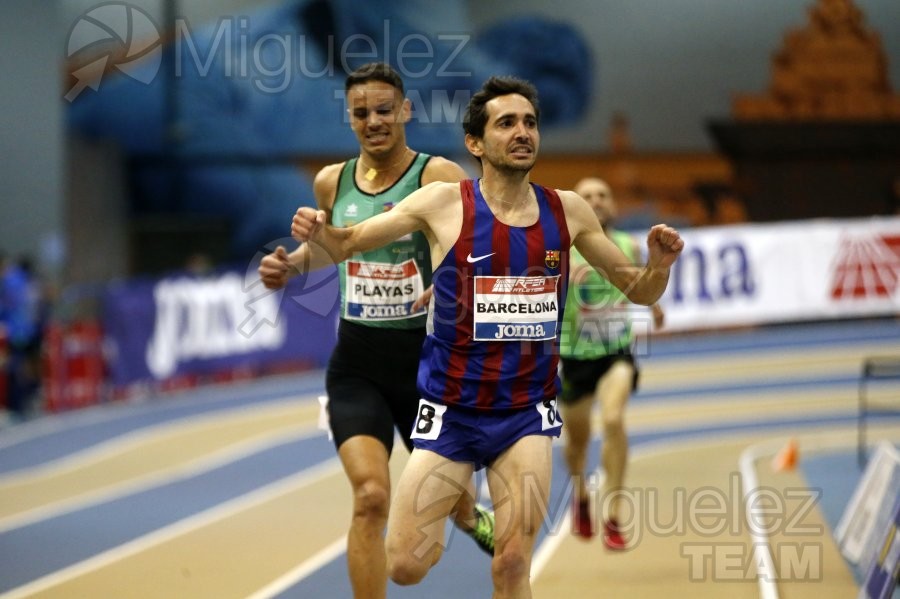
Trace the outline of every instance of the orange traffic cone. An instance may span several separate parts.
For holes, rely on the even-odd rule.
[[[772,458],[771,466],[773,471],[778,472],[794,470],[797,464],[799,457],[798,445],[795,439],[791,438],[779,452]]]

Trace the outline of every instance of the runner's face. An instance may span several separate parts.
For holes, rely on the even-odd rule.
[[[387,154],[399,144],[405,146],[405,124],[409,118],[409,104],[397,89],[386,83],[378,81],[370,81],[350,88],[347,94],[348,110],[351,126],[363,151],[374,156]]]
[[[536,161],[540,138],[536,116],[533,106],[526,98],[518,94],[510,94],[492,99],[487,104],[488,122],[486,123],[484,137],[480,142],[483,159],[499,170],[514,171],[530,171]]]
[[[602,181],[595,179],[587,179],[579,184],[574,190],[585,199],[592,208],[600,221],[601,225],[605,226],[616,217],[617,213],[615,201],[612,193],[608,185]]]

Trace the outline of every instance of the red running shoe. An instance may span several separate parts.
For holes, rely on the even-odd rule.
[[[573,495],[572,510],[572,515],[573,533],[587,540],[593,537],[594,533],[592,525],[589,500],[585,498],[579,501]]]
[[[604,523],[603,543],[609,550],[616,551],[624,551],[627,547],[627,543],[622,535],[616,520],[611,518]]]

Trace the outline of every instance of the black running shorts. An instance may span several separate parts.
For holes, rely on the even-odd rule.
[[[639,370],[633,355],[629,353],[622,353],[605,356],[598,358],[581,360],[561,357],[561,368],[562,392],[560,398],[561,403],[571,404],[586,396],[594,394],[598,382],[617,361],[622,360],[629,362],[634,368],[632,384],[632,392],[638,388]]]
[[[380,439],[390,453],[392,449],[395,427],[411,451],[412,445],[409,438],[416,415],[419,397],[416,382],[420,354],[425,335],[424,327],[410,330],[388,329],[363,325],[340,319],[337,344],[330,358],[326,374],[326,391],[329,397],[328,408],[329,420],[336,448],[352,436],[367,435]]]

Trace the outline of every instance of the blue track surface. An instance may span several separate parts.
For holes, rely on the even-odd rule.
[[[289,440],[212,468],[90,506],[0,531],[0,592],[9,590],[146,534],[324,462],[335,455],[333,446],[322,433],[309,438]],[[0,475],[23,471],[127,435],[176,423],[191,418],[289,398],[322,393],[323,373],[315,373],[205,389],[135,404],[110,404],[75,413],[49,417],[0,430]],[[647,362],[677,358],[697,360],[723,356],[738,358],[768,352],[824,347],[839,349],[865,344],[898,342],[896,354],[900,355],[900,322],[888,320],[785,326],[714,334],[653,338]],[[448,527],[450,542],[444,557],[422,584],[411,588],[390,587],[389,597],[482,597],[490,586],[490,563],[469,538]],[[848,397],[847,409],[829,415],[791,418],[759,416],[701,426],[671,426],[633,432],[630,443],[634,449],[679,440],[742,432],[783,430],[788,433],[827,427],[856,425],[856,397]],[[826,389],[857,384],[857,377],[808,372],[801,376],[774,380],[735,381],[719,384],[689,384],[636,394],[634,402],[706,399],[727,402],[737,394],[776,394],[780,391]],[[811,485],[823,489],[821,506],[831,527],[835,525],[860,474],[853,451],[809,458],[802,467]],[[351,597],[344,556],[340,555],[282,593],[278,597]],[[554,475],[551,493],[551,515],[557,523],[568,507],[568,489],[560,446],[554,448]],[[872,421],[900,425],[900,412],[874,414]],[[599,441],[594,442],[589,453],[596,468]],[[314,517],[316,506],[298,506]]]

